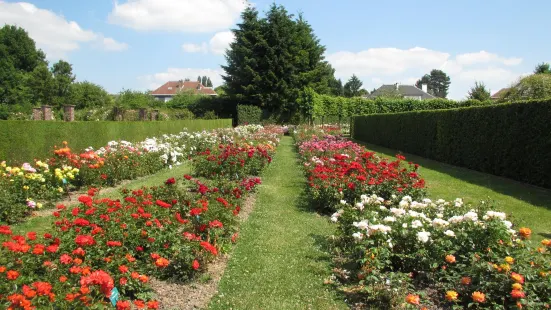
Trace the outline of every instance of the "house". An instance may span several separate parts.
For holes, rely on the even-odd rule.
[[[427,84],[423,84],[421,90],[415,86],[411,85],[403,85],[396,83],[397,84],[383,85],[374,91],[374,92],[367,96],[367,98],[374,98],[397,92],[405,98],[417,99],[419,100],[432,99],[436,98],[436,97],[428,93]]]
[[[155,99],[160,100],[166,102],[170,101],[176,94],[182,91],[191,91],[195,94],[213,96],[217,96],[217,94],[212,87],[207,87],[203,86],[200,82],[194,81],[186,81],[181,80],[177,81],[170,81],[164,84],[160,87],[150,93]]]
[[[510,89],[511,88],[502,88],[502,89],[495,93],[491,96],[491,100],[496,101],[502,98]]]

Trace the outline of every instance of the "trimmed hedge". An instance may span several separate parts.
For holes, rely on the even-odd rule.
[[[458,109],[370,115],[354,117],[352,123],[354,129],[352,135],[354,139],[399,150],[443,162],[513,179],[551,189],[551,99],[494,105],[485,107],[475,107]]]
[[[256,106],[248,105],[237,105],[237,115],[238,123],[239,125],[254,124],[261,124],[263,113],[262,109]]]
[[[402,99],[382,98],[371,99],[358,97],[349,98],[326,95],[321,95],[309,90],[303,92],[300,101],[303,110],[307,114],[315,119],[330,116],[349,117],[357,115],[364,115],[386,113],[393,113],[414,111],[427,110],[434,110],[458,108],[477,106],[486,106],[494,104],[490,101],[481,101],[475,100],[455,101],[441,98],[424,100],[406,98]]]
[[[216,120],[190,120],[168,121],[126,122],[66,122],[44,121],[0,121],[0,161],[5,160],[10,164],[33,160],[35,158],[42,159],[51,157],[54,145],[61,146],[63,141],[67,141],[72,149],[80,151],[90,146],[97,148],[105,145],[108,141],[120,139],[135,142],[150,137],[179,132],[186,128],[190,131],[207,130],[224,127],[232,127],[232,119],[218,119]]]

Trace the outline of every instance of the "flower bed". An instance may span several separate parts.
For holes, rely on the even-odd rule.
[[[229,244],[236,241],[237,216],[245,197],[262,181],[258,177],[201,179],[186,174],[183,178],[169,178],[164,185],[132,191],[123,190],[124,200],[95,199],[96,188],[91,188],[87,195],[79,196],[79,206],[58,206],[54,215],[57,219],[51,231],[41,236],[31,232],[24,236],[13,235],[10,226],[0,226],[0,279],[0,305],[14,309],[48,308],[71,309],[83,308],[103,309],[113,302],[117,309],[143,308],[154,309],[160,307],[148,283],[150,277],[180,281],[190,279],[203,270],[206,263],[227,249]],[[234,144],[264,145],[273,138],[274,133],[268,133],[262,138],[262,132],[256,132],[256,139],[252,140],[252,134],[231,133],[227,131],[220,136],[230,137]],[[118,300],[109,300],[116,295],[114,287],[121,296]],[[219,135],[215,142],[221,143]]]
[[[150,138],[135,144],[125,141],[111,141],[106,146],[96,150],[89,148],[79,153],[75,153],[65,142],[62,148],[55,148],[52,157],[46,160],[37,160],[33,164],[25,163],[20,167],[11,167],[4,162],[0,163],[0,167],[3,171],[0,177],[0,221],[11,223],[19,221],[31,213],[33,209],[41,208],[43,204],[51,205],[69,191],[88,186],[113,186],[122,181],[152,174],[164,168],[179,165],[193,155],[215,145],[218,140],[216,131],[194,133],[182,132],[178,134],[167,135],[157,138]]]
[[[334,278],[328,281],[337,285],[357,307],[389,309],[401,308],[424,309],[449,309],[472,308],[507,309],[515,308],[546,309],[551,303],[551,259],[550,254],[551,241],[546,240],[534,245],[529,241],[531,229],[516,226],[508,220],[506,214],[496,211],[489,203],[481,202],[476,205],[467,205],[460,198],[454,201],[432,200],[424,197],[423,191],[411,190],[412,186],[405,187],[403,180],[410,180],[406,184],[420,184],[420,177],[409,167],[417,167],[412,164],[404,165],[402,157],[398,162],[383,164],[384,169],[393,165],[392,171],[400,171],[397,175],[357,191],[343,188],[342,193],[333,190],[323,196],[326,200],[325,209],[335,210],[330,219],[338,224],[338,233],[335,239],[335,261]],[[330,163],[330,167],[350,167],[350,158],[365,168],[361,154],[365,151],[357,144],[327,135],[320,132],[303,130],[296,133],[298,145],[305,165],[306,174],[314,185],[310,190],[315,194],[319,183],[321,188],[335,180],[350,180],[346,173],[325,178],[315,174]],[[362,172],[361,168],[355,168],[354,173]],[[402,177],[405,172],[411,179]],[[382,173],[388,177],[394,173]]]

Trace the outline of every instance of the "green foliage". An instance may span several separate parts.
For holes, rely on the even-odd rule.
[[[63,105],[72,104],[69,100],[70,89],[71,85],[75,80],[75,76],[72,72],[72,65],[67,62],[61,60],[54,64],[51,71],[52,71],[54,82],[53,80],[54,106],[60,107]]]
[[[259,107],[250,105],[238,105],[237,108],[237,113],[238,123],[239,125],[254,124],[261,124],[262,117],[263,113],[261,109]]]
[[[360,95],[360,90],[363,84],[355,74],[352,75],[352,76],[347,82],[344,86],[344,93],[345,97],[355,97]]]
[[[128,108],[132,109],[143,108],[150,106],[155,106],[157,103],[155,99],[150,95],[146,92],[137,91],[131,90],[123,90],[119,95],[115,102],[115,105],[124,109]]]
[[[471,99],[482,101],[486,101],[491,99],[491,95],[489,90],[487,90],[485,84],[482,82],[475,82],[475,85],[469,90],[468,94],[468,98]]]
[[[209,120],[211,120],[218,119],[218,115],[217,117],[216,112],[211,110],[212,111],[206,111],[208,112],[204,113],[202,119]]]
[[[549,63],[544,63],[542,62],[536,66],[534,70],[534,74],[551,74],[551,67]]]
[[[427,111],[355,117],[353,121],[353,138],[363,141],[400,150],[443,162],[549,188],[551,187],[551,160],[548,155],[551,151],[551,100],[535,100],[525,102],[439,111]]]
[[[447,96],[450,83],[450,77],[446,73],[441,70],[433,69],[430,73],[425,75],[419,80],[415,84],[417,88],[421,89],[423,84],[427,84],[428,92],[433,95],[440,98],[446,98]]]
[[[233,32],[236,38],[226,53],[227,66],[222,66],[226,73],[223,77],[226,85],[227,94],[242,104],[255,105],[274,111],[278,110],[291,113],[297,110],[296,100],[301,90],[306,87],[310,87],[321,93],[329,93],[329,82],[335,72],[325,60],[323,56],[325,49],[314,34],[312,28],[300,15],[296,18],[288,13],[284,7],[273,4],[267,12],[265,18],[259,18],[258,13],[254,7],[247,8],[242,14],[242,21]]]
[[[192,120],[152,122],[83,122],[19,121],[0,121],[0,159],[11,162],[18,161],[30,161],[34,158],[45,158],[50,155],[54,144],[61,145],[62,141],[68,141],[74,149],[84,149],[90,146],[97,148],[105,145],[107,141],[122,139],[129,141],[140,141],[148,137],[157,136],[162,134],[177,133],[186,128],[190,131],[205,130],[224,127],[230,127],[233,122],[229,119],[219,119],[215,120]]]
[[[543,99],[551,97],[551,74],[534,74],[529,76],[522,78],[517,84],[512,87],[505,93],[501,99],[501,101],[515,101],[522,100],[539,99]]]
[[[70,87],[70,102],[76,106],[75,109],[95,108],[104,107],[112,105],[113,101],[111,97],[102,87],[96,84],[89,82],[86,81],[82,82],[73,83]]]
[[[329,116],[350,117],[356,115],[362,115],[382,113],[391,113],[412,111],[427,110],[449,109],[463,107],[478,106],[491,104],[490,100],[482,102],[477,100],[455,101],[440,98],[427,100],[420,100],[408,98],[391,98],[381,97],[374,99],[370,99],[358,97],[350,98],[321,95],[304,90],[301,95],[298,101],[301,111],[304,116],[312,116],[314,119]]]

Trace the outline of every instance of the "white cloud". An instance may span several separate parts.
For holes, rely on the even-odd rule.
[[[215,54],[221,55],[225,53],[226,49],[228,49],[230,44],[235,40],[235,36],[232,31],[225,31],[223,32],[219,32],[214,35],[209,42],[209,44],[211,51]]]
[[[41,9],[30,3],[23,2],[11,3],[0,1],[0,24],[5,24],[16,25],[25,29],[35,41],[38,47],[44,50],[49,58],[51,59],[64,57],[69,52],[79,49],[82,43],[94,43],[106,50],[114,51],[126,49],[128,46],[124,43],[120,43],[111,38],[107,38],[100,34],[92,31],[83,29],[74,21],[69,21],[63,16],[46,9]]]
[[[208,51],[208,47],[206,43],[199,44],[187,43],[182,45],[182,49],[186,52],[189,53],[199,53],[199,52],[203,53],[207,53]]]
[[[123,51],[128,49],[128,44],[119,42],[111,38],[106,38],[104,37],[101,41],[103,48],[108,51]]]
[[[494,92],[504,87],[508,87],[511,83],[517,80],[521,73],[514,70],[510,67],[520,64],[523,59],[514,57],[505,57],[484,51],[462,54],[453,56],[448,53],[419,47],[409,49],[387,48],[372,48],[364,51],[356,52],[342,51],[327,55],[326,58],[336,70],[336,76],[346,81],[354,73],[363,80],[365,89],[377,88],[383,84],[392,84],[397,82],[412,85],[425,74],[429,73],[433,69],[441,69],[451,77],[451,83],[448,98],[455,99],[464,99],[470,87],[477,81],[483,82]]]
[[[211,32],[226,29],[234,24],[240,14],[247,6],[246,1],[240,0],[128,0],[123,3],[119,3],[115,1],[114,7],[108,18],[111,23],[118,24],[130,28],[143,31],[152,30],[167,31],[190,32]]]
[[[188,78],[194,82],[198,76],[205,76],[210,77],[214,87],[220,86],[223,81],[220,75],[224,72],[220,69],[211,69],[189,68],[168,68],[166,71],[138,77],[138,79],[142,84],[142,88],[152,90],[159,88],[158,87],[169,81],[181,80]]]
[[[373,48],[356,53],[344,51],[328,55],[327,60],[342,73],[346,75],[359,74],[363,75],[374,74],[378,74],[389,75],[402,73],[410,69],[415,69],[425,71],[439,66],[449,58],[449,54],[418,47],[416,47],[406,50],[395,48]]]
[[[214,54],[219,55],[223,55],[228,47],[235,39],[233,32],[229,31],[224,31],[215,33],[208,43],[204,42],[199,44],[191,43],[187,43],[182,45],[182,49],[186,52],[191,53],[206,53],[210,51]]]
[[[472,53],[468,53],[457,55],[456,60],[460,65],[470,65],[482,63],[501,63],[505,65],[510,66],[518,65],[522,62],[522,58],[517,58],[513,57],[509,58],[501,57],[499,55],[482,50],[478,52]]]

